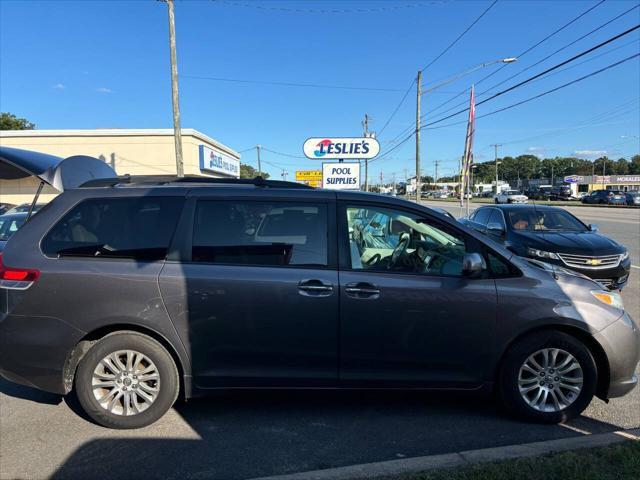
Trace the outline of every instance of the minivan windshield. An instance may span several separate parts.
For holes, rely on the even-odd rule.
[[[508,217],[512,227],[516,230],[520,230],[538,232],[547,232],[551,231],[562,232],[585,232],[589,229],[574,216],[563,210],[532,209],[522,210],[514,210],[508,212]]]

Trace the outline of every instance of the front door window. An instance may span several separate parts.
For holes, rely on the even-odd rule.
[[[464,237],[452,228],[443,223],[419,217],[413,214],[402,211],[378,207],[350,207],[346,210],[349,235],[352,270],[361,270],[399,272],[441,276],[460,276],[462,272],[462,262],[467,249]]]

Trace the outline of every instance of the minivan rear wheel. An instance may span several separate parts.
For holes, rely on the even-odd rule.
[[[554,331],[544,331],[529,335],[512,346],[505,357],[500,374],[499,383],[499,391],[502,401],[508,410],[525,419],[543,423],[559,423],[579,415],[590,403],[595,393],[597,382],[597,367],[589,349],[578,339],[562,332]]]
[[[173,359],[163,346],[153,339],[137,332],[126,331],[110,334],[95,343],[79,363],[75,377],[75,390],[79,403],[90,418],[102,426],[119,429],[129,429],[147,426],[162,417],[175,401],[179,391],[179,375]]]

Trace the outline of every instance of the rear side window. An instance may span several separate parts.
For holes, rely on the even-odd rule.
[[[328,246],[327,207],[323,204],[301,203],[269,203],[249,201],[199,201],[196,210],[194,224],[192,252],[192,261],[204,263],[279,266],[324,266],[328,265],[327,250]]]
[[[126,198],[91,199],[78,204],[55,225],[42,242],[42,251],[49,256],[63,256],[106,258],[122,258],[149,261],[165,259],[184,201],[181,197],[136,197]]]
[[[491,213],[491,209],[484,208],[482,208],[477,211],[473,218],[473,221],[481,225],[486,225],[488,222],[489,217]]]

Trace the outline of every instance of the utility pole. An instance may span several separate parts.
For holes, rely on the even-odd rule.
[[[434,186],[436,189],[437,190],[438,174],[438,168],[440,161],[436,159],[435,162],[435,171]]]
[[[603,157],[603,165],[602,184],[602,189],[605,190],[605,181],[606,163],[606,157]]]
[[[287,178],[288,172],[284,169],[282,169],[282,173],[281,174],[283,181],[286,181],[286,176]]]
[[[177,177],[184,177],[183,157],[181,135],[180,111],[179,102],[178,77],[176,51],[175,26],[174,9],[174,0],[165,0],[168,6],[169,28],[170,52],[171,75],[174,134]]]
[[[496,190],[495,189],[496,196],[499,192],[498,187],[498,147],[502,147],[502,144],[492,144],[491,146],[495,147],[494,148],[495,169],[495,180]]]
[[[362,123],[364,131],[364,137],[368,137],[369,134],[368,129],[368,114],[365,113],[364,121]],[[367,192],[369,191],[368,178],[368,159],[365,159],[365,191]]]
[[[261,167],[261,155],[260,157],[261,149],[261,145],[257,145],[256,147],[257,153],[258,171],[258,176],[262,176]]]
[[[383,173],[381,170],[380,175],[380,190],[382,190],[382,188],[384,185]]]
[[[417,93],[416,116],[416,152],[415,156],[416,164],[416,202],[420,204],[421,190],[421,181],[420,174],[421,170],[420,161],[420,130],[421,126],[420,122],[421,110],[421,96],[422,72],[420,69],[417,74]]]

